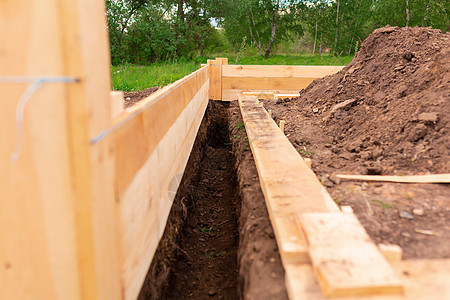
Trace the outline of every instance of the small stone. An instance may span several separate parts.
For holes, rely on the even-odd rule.
[[[420,208],[417,208],[413,209],[413,214],[419,216],[425,215],[424,214],[424,210]]]
[[[209,290],[208,293],[209,296],[213,296],[216,295],[216,291],[214,290]]]
[[[406,238],[410,238],[411,236],[411,234],[407,232],[401,232],[401,235]]]
[[[418,119],[419,121],[430,122],[437,122],[438,120],[438,114],[434,112],[430,112],[432,113],[422,113],[418,115]]]
[[[199,241],[201,242],[205,242],[207,241],[203,238],[199,238]]]
[[[311,110],[315,113],[318,113],[319,111],[319,109],[318,108],[314,108]]]
[[[411,132],[407,140],[411,142],[415,142],[427,135],[427,127],[423,124],[418,124]]]
[[[364,190],[368,190],[369,188],[369,184],[367,182],[363,182],[361,185],[361,189]]]
[[[399,216],[402,218],[408,219],[410,220],[414,219],[413,215],[412,215],[406,211],[402,210],[399,212]]]

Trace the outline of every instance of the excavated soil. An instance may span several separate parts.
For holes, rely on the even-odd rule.
[[[157,86],[155,87],[151,87],[141,91],[129,92],[124,92],[124,108],[126,108],[132,106],[147,97],[161,88],[162,87]]]
[[[283,300],[287,298],[284,282],[284,274],[273,232],[258,179],[256,169],[236,101],[231,103],[211,101],[201,125],[182,180],[173,204],[166,227],[138,299],[278,299]]]
[[[372,238],[378,243],[391,243],[400,245],[403,249],[404,258],[450,258],[450,186],[442,184],[409,184],[342,181],[335,174],[412,175],[450,173],[450,71],[450,33],[445,34],[429,28],[409,28],[385,27],[376,30],[362,43],[361,48],[351,63],[337,74],[316,80],[299,94],[298,98],[264,102],[266,109],[270,109],[275,121],[286,120],[285,134],[301,155],[312,159],[312,168],[335,200],[341,205],[350,205]]]

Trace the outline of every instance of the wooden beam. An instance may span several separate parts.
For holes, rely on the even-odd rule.
[[[351,180],[374,181],[394,182],[401,183],[450,183],[450,174],[436,174],[424,175],[402,176],[375,175],[344,175],[340,174],[335,176],[339,177],[338,178]]]
[[[111,104],[111,115],[113,119],[120,115],[124,110],[124,95],[123,91],[112,91],[110,92]]]
[[[281,89],[268,90],[253,88],[255,89],[223,89],[222,92],[222,101],[230,101],[237,100],[239,95],[240,94],[246,92],[256,93],[261,94],[294,94],[299,92],[299,90],[298,89],[292,90],[279,90]]]
[[[222,100],[222,62],[224,62],[220,59],[212,60],[208,59],[208,64],[210,72],[209,76],[210,78],[210,85],[209,89],[210,91],[209,98],[213,100]]]
[[[294,90],[298,93],[302,89],[307,87],[315,78],[309,77],[311,78],[295,77],[296,78],[288,77],[223,77],[222,82],[222,89],[227,90],[227,89],[238,90],[281,90]]]
[[[179,117],[208,79],[209,75],[209,68],[201,68],[195,72],[159,90],[140,102],[130,108],[116,120],[115,124],[119,124],[129,119],[124,125],[119,128],[113,133],[116,151],[116,184],[118,195],[121,196],[146,161],[150,155],[172,125]],[[151,110],[145,108],[151,106]],[[135,115],[134,119],[129,117]]]
[[[309,254],[319,283],[325,296],[331,297],[354,296],[366,296],[384,294],[403,294],[403,288],[400,278],[394,271],[367,234],[362,226],[353,214],[343,213],[310,213],[308,214],[299,214],[298,220],[306,239]]]
[[[49,76],[78,78],[78,83],[46,83],[30,97],[24,116],[24,145],[17,162],[11,162],[10,158],[17,138],[15,111],[18,100],[30,85],[25,83],[0,83],[0,95],[6,99],[1,112],[0,123],[3,130],[0,145],[0,187],[2,194],[0,201],[0,254],[0,299],[119,299],[121,291],[115,235],[115,216],[111,144],[105,142],[91,148],[89,144],[90,137],[110,125],[111,119],[109,91],[110,81],[108,47],[104,3],[100,1],[81,0],[77,1],[31,0],[1,1],[0,35],[9,42],[0,44],[0,76]]]
[[[269,100],[273,100],[275,97],[273,92],[243,92],[241,93],[245,96],[255,96],[259,99]]]
[[[320,183],[313,172],[309,169],[293,146],[287,139],[259,102],[256,96],[246,96],[240,95],[239,102],[247,134],[257,168],[261,186],[264,194],[271,221],[273,225],[283,264],[290,262],[308,262],[308,258],[305,244],[296,226],[295,214],[301,212],[336,212],[340,210]]]
[[[344,66],[313,66],[267,65],[228,65],[223,67],[223,77],[258,77],[281,78],[319,78],[336,73],[344,68]]]
[[[333,298],[330,299],[348,300],[421,300],[425,299],[430,300],[440,300],[450,298],[450,286],[447,281],[450,275],[450,259],[424,259],[422,260],[406,260],[400,261],[392,265],[395,271],[401,278],[404,285],[405,295],[389,295],[345,297]],[[293,282],[289,282],[287,288],[290,300],[302,300],[306,299],[325,300],[331,298],[324,296],[318,283],[314,275],[314,271],[312,266],[308,264],[290,264],[285,267],[286,277],[298,278],[299,280]]]

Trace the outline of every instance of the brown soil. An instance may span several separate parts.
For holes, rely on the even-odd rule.
[[[417,174],[450,173],[450,84],[450,33],[445,34],[429,28],[407,28],[385,27],[376,30],[362,43],[361,49],[350,64],[337,74],[316,80],[299,94],[298,98],[264,102],[266,108],[271,109],[275,120],[286,119],[285,134],[303,156],[312,158],[313,169],[336,201],[342,205],[351,205],[371,237],[377,242],[399,244],[403,249],[405,258],[450,258],[450,186],[437,184],[364,183],[338,180],[335,174]]]
[[[157,87],[151,87],[141,91],[129,92],[124,92],[124,107],[127,108],[133,105],[147,97],[161,88],[160,86],[155,86]]]

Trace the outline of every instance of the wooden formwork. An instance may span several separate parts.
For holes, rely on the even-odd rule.
[[[209,99],[220,100],[235,100],[240,92],[294,94],[315,79],[339,71],[342,67],[272,66],[232,66],[223,58],[208,61],[206,66],[155,93],[131,108],[122,112],[120,92],[111,93],[108,47],[103,0],[17,0],[0,2],[0,35],[3,41],[0,45],[0,94],[4,100],[1,112],[0,179],[0,299],[136,299],[165,226],[169,212]],[[284,264],[289,278],[311,273],[308,263],[310,254],[300,238],[293,243],[286,242],[279,232],[277,238],[281,250],[294,265]],[[291,224],[297,217],[278,215],[274,227],[292,237],[292,233],[298,234],[300,229]],[[311,274],[308,280],[288,288],[293,299],[308,292],[315,297],[318,292],[305,285],[315,282]],[[318,197],[324,197],[323,211],[338,210],[321,185]],[[24,98],[29,101],[24,110],[23,122],[15,113]],[[320,186],[311,182],[311,170],[303,168],[310,177],[299,177],[307,187]],[[10,160],[16,144],[24,142],[15,160]]]

